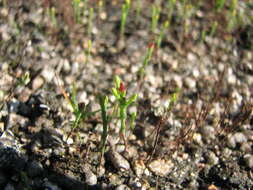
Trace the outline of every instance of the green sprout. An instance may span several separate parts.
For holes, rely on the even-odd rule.
[[[214,36],[215,33],[217,29],[218,23],[217,21],[214,21],[211,27],[210,36]]]
[[[18,86],[25,86],[29,83],[31,79],[30,80],[30,76],[29,72],[27,72],[23,75],[22,76],[18,81]]]
[[[119,110],[119,116],[121,124],[120,131],[120,137],[124,140],[125,146],[125,151],[127,148],[127,142],[125,137],[126,125],[127,113],[127,109],[130,105],[136,101],[138,95],[136,94],[133,95],[128,98],[126,96],[126,90],[124,85],[120,78],[117,75],[114,80],[115,86],[116,87],[112,88],[112,93],[116,99]],[[132,117],[132,119],[136,117],[136,112]]]
[[[86,50],[85,53],[86,57],[85,64],[87,64],[89,60],[91,53],[92,46],[92,42],[89,38],[88,43],[88,45]]]
[[[155,45],[152,41],[148,46],[148,49],[146,53],[141,67],[138,72],[139,77],[142,78],[145,73],[145,69],[150,61],[152,57],[154,51]]]
[[[160,12],[160,8],[155,5],[153,5],[152,8],[152,17],[151,26],[151,30],[154,34],[156,29],[157,28],[157,24],[159,19]]]
[[[80,23],[81,18],[80,20],[81,13],[80,4],[80,2],[82,1],[78,0],[73,0],[73,4],[75,16],[75,21],[78,23]]]
[[[65,98],[70,105],[72,109],[74,116],[74,120],[71,125],[71,130],[69,134],[66,139],[66,140],[71,136],[73,132],[79,125],[81,121],[90,116],[93,115],[99,111],[89,112],[89,108],[88,110],[89,104],[87,105],[83,103],[79,103],[77,102],[76,93],[76,88],[73,84],[71,92],[70,97],[68,96],[64,90],[63,88],[62,91],[62,92]]]
[[[157,48],[160,48],[162,40],[164,36],[166,30],[169,26],[169,22],[167,21],[165,21],[163,25],[161,30],[160,31],[159,36],[157,38],[156,42]]]
[[[226,0],[216,0],[215,3],[215,7],[216,11],[220,12],[224,7],[224,6],[226,2]]]
[[[172,21],[171,20],[173,13],[176,1],[177,0],[168,0],[167,4],[168,12],[167,13],[168,17],[168,21]]]
[[[124,36],[125,30],[126,20],[129,12],[131,1],[132,0],[125,0],[125,2],[122,6],[121,20],[120,31],[120,37],[123,38]]]
[[[105,146],[108,134],[109,120],[110,120],[108,114],[107,116],[108,102],[108,98],[109,97],[100,95],[99,98],[99,103],[101,108],[101,112],[103,124],[103,132],[100,145],[101,158],[101,160],[103,156],[105,151]]]
[[[55,7],[48,8],[48,11],[47,11],[51,21],[54,27],[55,26],[57,25],[56,13],[56,11]]]
[[[91,39],[91,37],[93,25],[94,10],[94,9],[95,8],[91,7],[90,6],[89,11],[88,25],[88,29],[87,33],[89,38]]]

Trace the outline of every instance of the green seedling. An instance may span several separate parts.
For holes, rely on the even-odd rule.
[[[74,120],[71,125],[71,130],[69,134],[66,139],[67,141],[68,139],[76,128],[78,127],[81,121],[92,115],[93,115],[99,111],[89,112],[88,107],[90,106],[83,103],[78,104],[76,97],[76,87],[74,86],[72,86],[72,88],[71,92],[70,97],[68,96],[66,92],[62,86],[60,86],[61,88],[62,93],[69,104],[71,106],[73,114],[74,114]]]
[[[120,33],[120,38],[123,38],[124,36],[125,30],[126,20],[130,9],[131,1],[132,0],[125,0],[125,2],[122,6],[121,14],[121,18]]]
[[[201,32],[201,37],[200,42],[201,44],[204,40],[205,42],[206,37],[206,33],[207,33],[205,29],[204,28]]]
[[[210,36],[214,36],[214,34],[215,34],[217,29],[218,23],[217,21],[214,21],[211,27]]]
[[[105,147],[107,139],[108,133],[109,123],[109,119],[110,121],[108,114],[107,116],[108,102],[108,97],[106,96],[100,95],[99,98],[99,102],[101,110],[102,119],[103,125],[103,132],[100,145],[101,158],[102,160],[105,151]]]
[[[163,39],[165,32],[168,28],[169,26],[169,22],[167,21],[166,20],[162,26],[161,31],[160,29],[159,35],[156,40],[156,45],[158,50],[159,49],[161,45],[161,43]]]
[[[227,16],[228,18],[228,24],[227,29],[228,31],[232,31],[235,27],[237,23],[237,9],[238,1],[236,0],[232,0],[231,4],[230,5],[229,11]]]
[[[160,13],[160,8],[155,5],[153,5],[152,8],[152,14],[151,29],[152,33],[155,33],[156,27],[157,29],[157,25],[160,15],[159,17]]]
[[[125,150],[127,150],[127,142],[125,136],[126,127],[127,113],[127,108],[136,101],[138,95],[136,94],[133,95],[128,98],[126,96],[126,89],[123,83],[119,77],[117,76],[116,75],[114,82],[116,87],[112,88],[112,93],[116,99],[119,110],[119,116],[121,124],[120,131],[120,137],[124,140],[125,146]],[[136,117],[136,112],[135,115],[132,116],[132,119]]]
[[[175,6],[176,0],[168,0],[167,3],[167,9],[168,9],[167,13],[168,21],[172,21],[171,20]]]
[[[152,41],[148,46],[148,48],[143,61],[142,66],[139,70],[138,73],[139,77],[142,78],[143,78],[143,77],[145,73],[145,69],[150,61],[152,57],[154,51],[155,45]]]
[[[53,26],[57,26],[56,11],[55,7],[51,7],[51,9],[49,6],[47,13],[48,11],[48,14],[50,18],[51,22],[53,25]]]
[[[81,18],[80,20],[81,16],[81,11],[80,4],[81,0],[73,0],[72,4],[73,2],[73,4],[75,16],[75,21],[78,23],[80,23]]]
[[[149,160],[152,158],[155,152],[158,142],[160,134],[160,132],[162,128],[167,120],[171,111],[175,105],[176,102],[178,98],[179,90],[180,89],[176,89],[176,90],[167,101],[165,105],[163,106],[158,107],[157,110],[158,114],[160,117],[159,121],[157,123],[154,139],[154,143],[152,152],[150,157]]]
[[[30,80],[30,76],[29,72],[27,72],[18,80],[17,85],[20,86],[25,86],[29,83],[31,79]]]
[[[216,11],[221,12],[219,11],[223,10],[224,6],[225,6],[226,0],[216,0],[215,3],[215,7]]]
[[[88,38],[91,39],[92,35],[91,37],[92,33],[93,23],[94,12],[94,8],[92,7],[90,7],[89,10],[88,27],[88,32],[87,30]]]
[[[85,52],[86,58],[85,63],[86,65],[89,61],[89,60],[91,53],[92,46],[92,42],[89,38],[87,48]]]

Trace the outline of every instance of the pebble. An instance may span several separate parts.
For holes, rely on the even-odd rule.
[[[171,160],[168,160],[158,159],[153,161],[148,164],[148,168],[157,175],[161,176],[165,176],[170,173],[174,165]]]
[[[209,141],[207,140],[212,140],[216,138],[215,133],[215,129],[211,126],[208,125],[201,128],[201,130],[202,136],[204,140]]]
[[[215,154],[214,152],[210,151],[207,153],[208,158],[207,156],[207,159],[209,164],[214,165],[218,164],[219,160],[219,159]]]
[[[250,168],[252,171],[253,169],[253,155],[249,154],[245,154],[247,155],[244,155],[244,159],[246,166]]]
[[[118,186],[114,189],[117,190],[130,190],[130,188],[126,185],[122,184]]]
[[[186,78],[185,78],[184,82],[186,86],[187,87],[191,89],[194,89],[196,86],[196,82],[193,78],[189,77],[188,77]]]
[[[144,164],[143,160],[135,160],[133,163],[133,169],[135,173],[137,176],[137,177],[141,177],[143,174],[146,168],[145,164]]]
[[[44,82],[44,79],[41,77],[39,76],[35,78],[32,83],[32,89],[35,91],[43,86]]]
[[[91,186],[92,186],[97,184],[97,179],[96,175],[92,172],[89,166],[90,165],[85,164],[82,168],[85,174],[85,183]]]
[[[241,144],[247,141],[247,140],[246,136],[242,133],[240,132],[238,132],[228,137],[227,143],[229,147],[234,148],[235,148],[237,144]]]
[[[122,156],[117,152],[111,148],[108,153],[108,156],[114,167],[119,170],[128,170],[130,169],[130,165],[128,161]]]

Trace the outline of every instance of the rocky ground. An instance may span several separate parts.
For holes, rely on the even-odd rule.
[[[137,22],[132,9],[128,17],[124,39],[120,38],[119,32],[121,8],[120,1],[106,1],[102,10],[98,10],[95,1],[89,5],[94,7],[94,17],[90,36],[87,30],[89,23],[87,10],[79,23],[75,22],[73,10],[68,2],[20,0],[6,2],[2,0],[0,4],[0,132],[0,188],[5,190],[24,189],[30,190],[105,189],[162,189],[253,189],[253,75],[253,29],[252,22],[246,22],[253,14],[253,5],[248,1],[239,1],[238,10],[245,12],[245,24],[236,27],[230,32],[222,32],[226,26],[222,21],[217,29],[217,35],[201,38],[201,28],[215,16],[208,11],[211,5],[205,4],[185,23],[190,22],[190,31],[186,35],[180,20],[174,19],[168,32],[164,36],[161,48],[157,48],[150,62],[145,69],[143,80],[138,75],[138,71],[141,66],[149,44],[154,39],[149,30],[151,1],[144,1],[142,15]],[[127,130],[128,148],[125,152],[125,145],[119,137],[119,121],[111,122],[105,155],[101,162],[99,147],[103,130],[100,111],[86,118],[72,131],[74,116],[66,97],[75,85],[77,102],[87,104],[90,112],[100,109],[96,94],[107,94],[112,105],[115,100],[112,95],[113,80],[116,75],[120,76],[126,87],[128,95],[138,94],[137,102],[128,109],[129,113],[138,111],[134,130]],[[168,99],[176,92],[178,97],[170,112],[163,112]],[[52,6],[56,7],[56,24],[46,10]],[[87,55],[88,40],[92,41],[90,56]],[[161,12],[162,23],[165,13]],[[180,3],[177,8],[180,11]]]

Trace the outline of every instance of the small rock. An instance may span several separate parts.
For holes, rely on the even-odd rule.
[[[114,189],[117,190],[130,190],[130,188],[126,185],[122,184],[118,186]]]
[[[187,77],[187,79],[186,77],[184,81],[186,86],[187,87],[191,89],[195,88],[196,86],[196,81],[193,79],[189,77]]]
[[[253,155],[249,154],[247,154],[244,156],[244,160],[245,162],[247,167],[249,167],[252,171],[253,169]]]
[[[174,165],[171,160],[166,160],[158,159],[153,161],[148,164],[148,168],[157,175],[161,176],[165,176],[170,172],[171,172],[172,169]]]
[[[237,144],[241,144],[247,141],[247,140],[246,136],[242,133],[240,132],[238,132],[233,135],[228,137],[228,138],[227,142],[229,147],[234,148],[235,148]]]
[[[98,184],[97,183],[97,178],[95,174],[91,171],[89,166],[86,164],[83,166],[83,170],[85,174],[85,180],[86,184],[87,184],[91,186]]]
[[[117,152],[111,148],[108,153],[108,156],[110,160],[116,169],[121,170],[128,170],[130,169],[130,165],[128,161],[122,156]]]
[[[219,159],[215,154],[214,152],[210,151],[209,153],[208,151],[207,158],[209,164],[214,165],[218,164],[219,160]]]
[[[44,79],[41,77],[37,77],[33,80],[32,85],[32,89],[35,91],[40,88],[41,88],[44,83]]]
[[[203,126],[205,127],[201,128],[201,131],[203,139],[207,141],[208,140],[212,140],[216,138],[215,135],[215,129],[211,126]]]
[[[135,160],[133,163],[133,169],[135,173],[138,177],[141,177],[143,174],[146,168],[145,164],[144,164],[143,160]]]
[[[61,190],[58,186],[47,180],[45,180],[44,184],[45,190]]]

